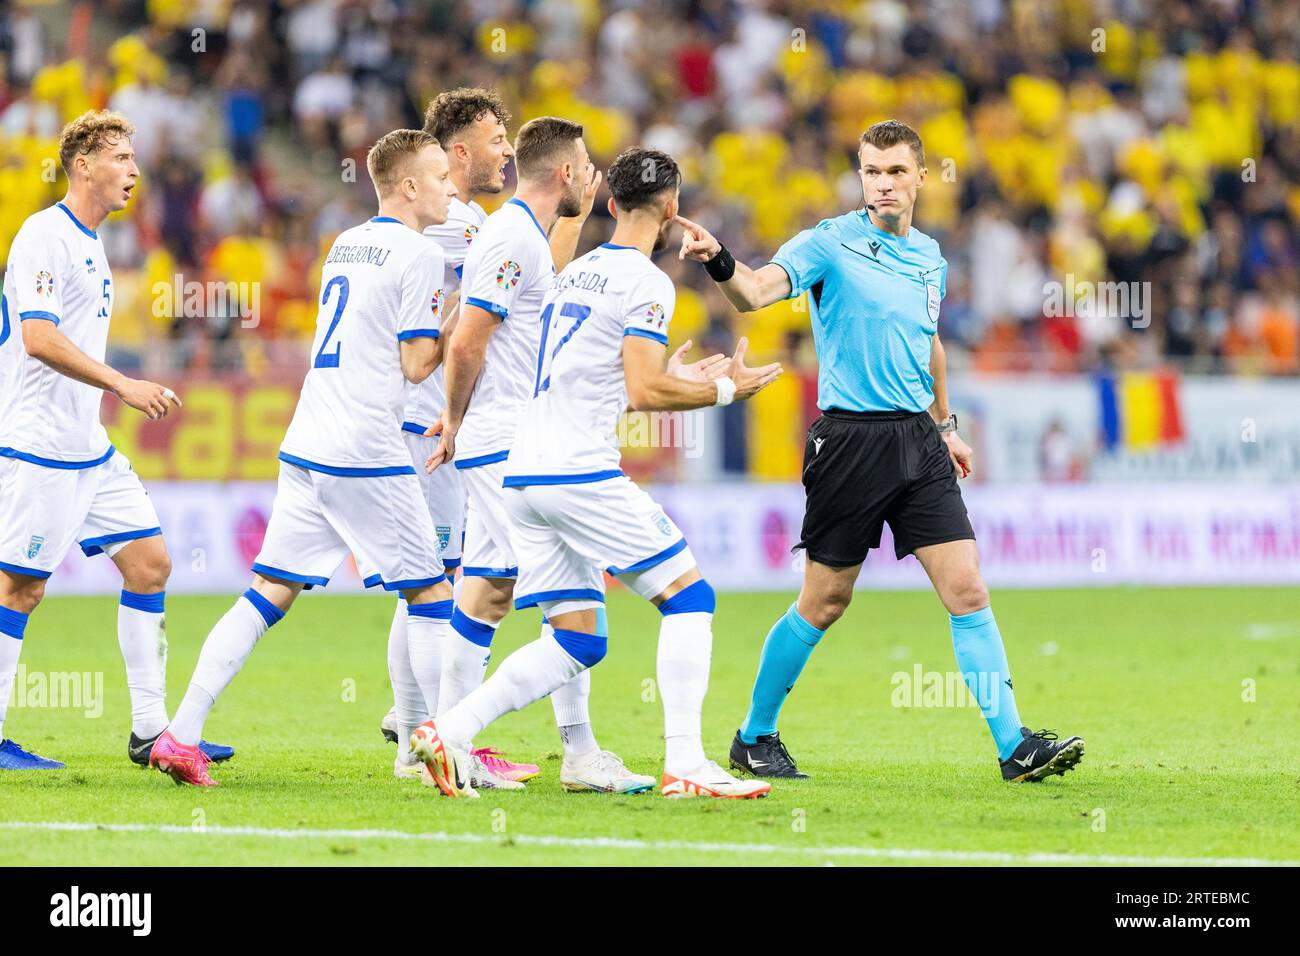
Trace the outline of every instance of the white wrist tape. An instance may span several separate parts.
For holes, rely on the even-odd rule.
[[[714,405],[721,406],[725,406],[731,404],[734,399],[736,391],[736,384],[728,377],[723,376],[714,380],[717,391],[717,398]]]

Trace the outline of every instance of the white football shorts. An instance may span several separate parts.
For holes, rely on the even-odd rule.
[[[387,591],[427,587],[446,579],[438,553],[436,532],[416,474],[373,476],[337,476],[281,461],[275,498],[262,547],[251,569],[257,574],[324,587],[350,551],[366,588],[380,585]]]
[[[633,591],[650,600],[697,564],[680,530],[653,499],[625,475],[594,482],[571,484],[543,484],[503,488],[515,554],[520,562],[515,592],[515,608],[533,607],[543,602],[575,600],[604,600],[604,580],[601,569],[622,579]]]
[[[74,469],[50,467],[15,458],[0,458],[0,570],[47,579],[63,560],[75,541],[87,556],[104,553],[111,557],[133,540],[162,534],[159,519],[144,487],[125,455],[115,451],[105,462],[91,467]]]
[[[502,484],[505,464],[503,460],[458,470],[466,491],[465,531],[462,561],[462,575],[513,579],[519,573],[511,540],[509,519],[506,513]]]
[[[404,430],[403,437],[410,452],[423,495],[433,521],[440,555],[447,574],[461,565],[461,552],[464,535],[466,503],[464,482],[460,474],[451,463],[437,467],[433,474],[426,474],[425,463],[437,448],[438,439]]]

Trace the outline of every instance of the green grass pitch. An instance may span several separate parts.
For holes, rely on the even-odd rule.
[[[0,774],[0,865],[228,864],[759,864],[991,863],[1300,860],[1300,749],[1300,590],[1278,589],[1117,589],[997,592],[995,602],[1025,722],[1087,737],[1087,755],[1078,770],[1035,786],[1002,783],[984,722],[973,707],[894,707],[893,674],[954,669],[946,616],[930,593],[862,593],[814,655],[782,714],[782,733],[811,781],[778,784],[762,802],[667,801],[655,794],[627,797],[563,793],[558,783],[560,746],[547,702],[502,719],[477,741],[541,763],[544,774],[523,793],[487,793],[478,801],[454,801],[391,776],[392,748],[379,737],[378,722],[390,704],[384,647],[393,604],[387,597],[307,595],[263,641],[211,716],[206,736],[238,747],[237,758],[216,770],[221,787],[201,793],[127,763],[129,705],[116,641],[113,599],[49,599],[29,625],[23,660],[26,672],[102,671],[105,697],[102,716],[90,720],[77,708],[10,707],[5,732],[33,750],[69,762],[65,772]],[[642,771],[658,775],[662,753],[661,709],[652,684],[658,616],[651,606],[624,592],[610,594],[610,653],[593,674],[592,717],[599,741]],[[705,748],[721,763],[746,706],[762,640],[791,594],[721,595],[705,717]],[[170,707],[178,703],[209,627],[231,602],[229,597],[172,597],[168,603]],[[538,614],[512,613],[496,638],[495,661],[536,634]]]

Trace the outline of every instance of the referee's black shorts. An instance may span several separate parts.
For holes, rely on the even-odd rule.
[[[807,499],[801,539],[795,550],[803,548],[810,559],[832,567],[848,567],[862,563],[870,549],[879,548],[883,524],[888,521],[899,560],[921,547],[975,537],[949,454],[928,412],[853,412],[830,409],[814,422],[808,433],[802,477]]]

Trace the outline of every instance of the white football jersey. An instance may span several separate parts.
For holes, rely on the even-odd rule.
[[[542,325],[540,318],[543,302],[555,273],[548,240],[530,209],[514,197],[485,219],[466,255],[462,279],[461,305],[476,305],[501,318],[501,324],[488,343],[484,365],[456,441],[456,462],[459,469],[483,459],[503,460],[511,446],[520,407],[534,393]]]
[[[423,234],[433,239],[443,251],[445,262],[443,289],[443,302],[449,301],[460,287],[463,264],[468,250],[487,213],[474,200],[467,203],[457,198],[452,198],[447,221],[441,225],[429,226]],[[422,434],[438,417],[445,406],[444,368],[440,365],[423,383],[408,385],[404,429]]]
[[[675,304],[675,289],[669,277],[638,249],[605,243],[566,266],[554,281],[542,312],[547,325],[543,332],[542,355],[534,396],[521,411],[516,437],[505,468],[505,485],[536,483],[511,479],[559,476],[592,480],[598,475],[619,474],[621,458],[616,433],[618,419],[628,405],[622,353],[624,336],[644,336],[667,346],[667,330]]]
[[[439,246],[392,217],[377,217],[343,232],[332,245],[323,265],[317,328],[311,348],[311,366],[305,378],[298,403],[281,448],[280,459],[311,469],[342,475],[414,474],[410,456],[400,434],[407,384],[400,367],[400,341],[440,334],[443,271],[443,254]]]
[[[20,324],[25,321],[51,321],[80,351],[103,363],[113,302],[112,278],[101,238],[79,221],[62,202],[27,217],[11,244],[0,305],[0,454],[41,464],[55,461],[55,467],[88,467],[104,461],[113,450],[99,416],[103,390],[77,381],[26,354]]]

